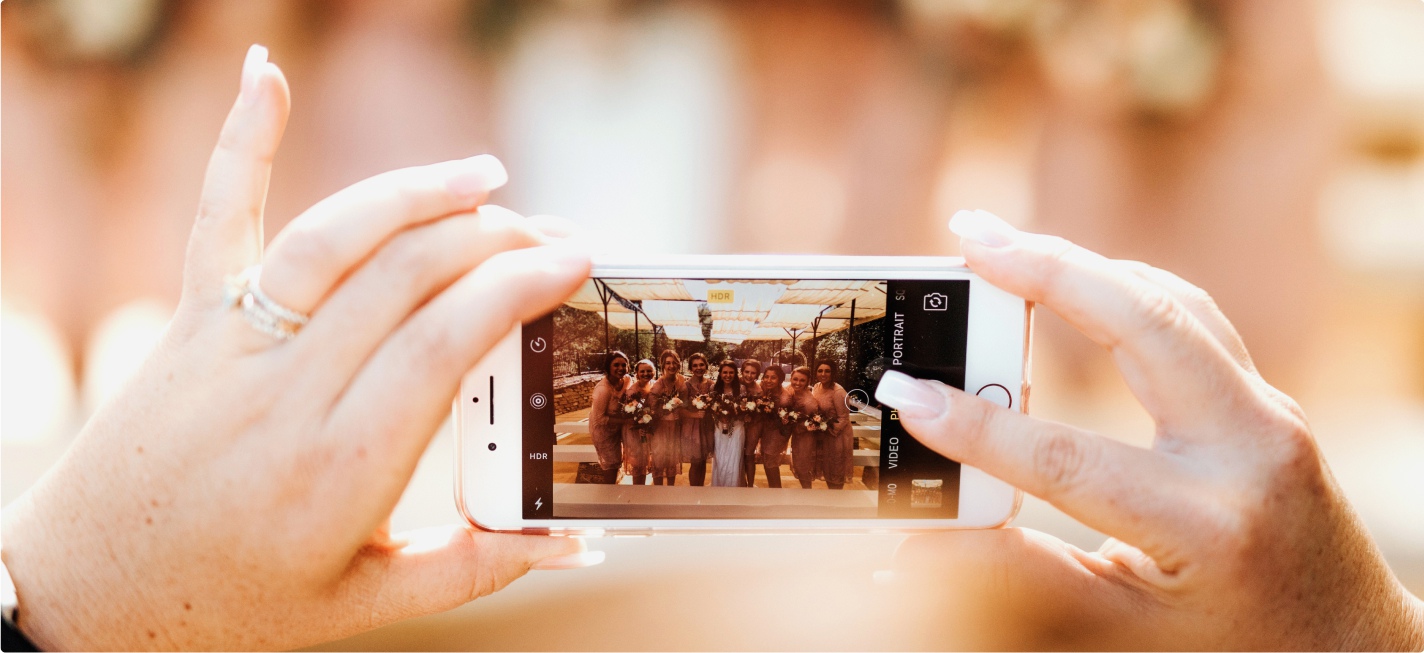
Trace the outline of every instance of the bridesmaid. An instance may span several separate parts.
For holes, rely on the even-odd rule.
[[[624,473],[631,477],[634,485],[646,485],[650,458],[646,432],[634,425],[631,419],[623,427],[623,447]],[[647,401],[655,371],[652,361],[644,359],[635,364],[635,377],[625,390],[621,403],[637,399]]]
[[[589,429],[603,476],[598,483],[605,484],[616,484],[619,468],[622,463],[622,425],[629,420],[621,416],[619,401],[631,380],[628,376],[629,357],[620,351],[614,351],[609,354],[605,364],[605,375],[596,385],[593,391],[589,416]]]
[[[819,472],[819,448],[817,441],[821,436],[813,434],[799,421],[788,426],[792,450],[792,470],[803,488],[810,489]],[[793,371],[790,378],[790,394],[788,406],[800,412],[803,418],[812,413],[819,411],[819,404],[809,388],[811,373],[810,367],[798,366]]]
[[[749,415],[743,420],[746,434],[742,467],[744,475],[743,486],[754,487],[756,472],[756,453],[763,429],[764,419],[756,415]],[[740,377],[743,398],[760,396],[760,387],[757,380],[760,375],[762,366],[758,360],[749,358],[742,361]]]
[[[822,472],[830,489],[841,489],[853,476],[852,464],[853,454],[853,430],[846,401],[847,391],[835,381],[835,368],[831,362],[820,362],[816,368],[817,383],[813,389],[821,414],[834,422],[824,434],[818,438],[821,451]]]
[[[759,416],[761,431],[760,441],[761,461],[767,477],[768,488],[781,488],[780,461],[787,448],[789,427],[781,424],[778,414]],[[768,365],[762,375],[760,386],[760,396],[773,398],[778,409],[788,406],[792,395],[783,387],[784,373],[778,365]]]
[[[741,467],[745,436],[743,420],[738,416],[724,422],[714,417],[714,459],[712,486],[735,487],[743,480]],[[737,365],[731,360],[724,360],[719,366],[718,379],[712,390],[713,397],[729,396],[738,400],[742,394]]]
[[[681,374],[681,359],[674,349],[666,349],[660,354],[661,374],[650,390],[651,402],[657,413],[654,430],[649,437],[651,464],[654,485],[674,485],[676,476],[680,472],[682,457],[680,443],[682,437],[680,419],[681,407],[669,413],[663,413],[662,405],[672,398],[681,399],[686,391],[686,381]]]
[[[705,419],[706,411],[696,409],[692,403],[694,397],[712,392],[713,380],[706,378],[709,362],[704,354],[699,352],[689,355],[688,362],[690,377],[684,385],[682,416],[682,436],[681,441],[682,461],[690,464],[688,475],[690,486],[702,486],[706,483],[707,460],[713,446],[711,420]]]

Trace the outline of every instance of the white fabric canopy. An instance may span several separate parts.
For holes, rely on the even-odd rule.
[[[631,330],[635,328],[635,315],[637,320],[636,326],[642,330],[649,330],[652,326],[647,319],[632,312],[614,313],[610,312],[608,316],[608,324],[616,328],[621,329]]]
[[[850,301],[856,301],[855,319],[857,323],[882,317],[886,310],[886,282],[854,280],[748,281],[652,279],[602,280],[624,299],[640,302],[643,314],[636,319],[641,330],[660,326],[671,340],[704,341],[699,309],[704,305],[710,310],[713,325],[711,340],[736,344],[746,340],[788,340],[810,335],[813,331],[818,335],[832,333],[849,327]],[[589,280],[565,304],[573,308],[603,314],[604,305],[593,282]],[[617,329],[634,329],[636,315],[615,300],[608,302],[608,323]],[[710,290],[717,301],[708,302]]]
[[[785,329],[772,327],[757,327],[748,335],[746,339],[751,340],[764,340],[768,341],[785,340],[789,340],[793,338]]]
[[[645,300],[640,304],[645,315],[655,323],[663,327],[678,326],[687,326],[701,328],[701,321],[698,309],[700,302],[691,301]]]
[[[676,340],[701,342],[705,339],[701,326],[679,326],[676,325],[664,327],[664,333],[669,339]]]
[[[682,300],[687,301],[700,299],[691,295],[682,280],[668,279],[606,279],[602,282],[620,296],[629,301],[648,300]]]
[[[564,303],[574,309],[602,313],[604,309],[604,305],[600,296],[594,280],[589,279]],[[607,308],[610,313],[618,312],[625,313],[632,313],[615,300],[610,298]]]
[[[744,337],[750,335],[756,327],[756,322],[748,320],[719,320],[713,322],[711,335],[714,339],[718,336],[740,336]]]
[[[831,307],[811,304],[783,304],[777,303],[771,309],[767,317],[760,320],[759,326],[764,327],[799,329],[809,329],[811,324],[822,312]]]
[[[731,302],[708,302],[708,307],[712,314],[713,322],[725,320],[746,321],[760,321],[765,319],[786,289],[783,284],[728,282],[707,285],[707,293],[731,291]]]
[[[835,306],[858,298],[867,290],[873,289],[878,282],[861,280],[802,280],[791,284],[778,302],[784,304],[817,304],[825,306]]]

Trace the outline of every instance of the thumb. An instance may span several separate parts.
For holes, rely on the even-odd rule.
[[[369,549],[361,555],[368,558],[355,566],[357,577],[350,579],[359,586],[365,585],[377,594],[359,599],[370,606],[376,625],[452,609],[470,601],[496,592],[532,569],[569,569],[589,566],[603,562],[603,552],[588,552],[582,540],[566,537],[490,533],[467,527],[450,525],[397,534],[392,538],[400,548],[377,551]]]
[[[188,245],[184,283],[184,303],[197,306],[211,306],[221,303],[221,289],[226,277],[237,273],[260,260],[263,244],[262,220],[272,162],[284,131],[290,107],[290,97],[285,78],[275,65],[267,61],[267,49],[259,45],[252,45],[243,64],[240,93],[223,126],[206,172],[197,217]]]
[[[1132,624],[1140,621],[1134,614],[1144,602],[1129,575],[1109,561],[1040,532],[1021,528],[937,533],[913,536],[904,540],[896,552],[891,575],[877,574],[880,581],[924,597],[923,609],[939,617],[923,621],[943,630],[941,639],[958,647],[982,650],[1063,650],[1084,648],[1107,650],[1131,643]]]

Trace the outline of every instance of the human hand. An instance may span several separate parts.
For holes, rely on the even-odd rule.
[[[1021,233],[988,212],[959,212],[951,222],[969,266],[987,282],[1050,308],[1091,339],[1107,348],[1130,388],[1158,425],[1152,449],[1134,447],[1087,431],[1010,411],[951,387],[887,371],[876,398],[897,408],[905,428],[932,449],[1016,485],[1113,538],[1092,554],[1041,533],[1017,529],[923,535],[907,539],[896,554],[894,578],[924,585],[920,591],[943,594],[947,581],[965,592],[959,615],[1000,627],[970,646],[1020,648],[1314,649],[1421,650],[1424,646],[1424,606],[1401,586],[1331,475],[1299,405],[1261,379],[1237,333],[1206,293],[1170,273],[1136,262],[1110,260],[1053,237]]]
[[[211,158],[188,251],[182,298],[170,327],[135,377],[94,415],[60,463],[4,512],[4,556],[20,597],[19,628],[44,649],[286,649],[337,638],[416,615],[445,610],[498,590],[532,568],[570,568],[598,560],[575,539],[491,534],[458,526],[390,536],[387,521],[432,435],[446,416],[461,377],[515,324],[552,310],[588,276],[589,260],[508,211],[475,211],[506,178],[499,161],[486,156],[391,172],[362,181],[319,202],[290,223],[263,256],[261,221],[270,169],[289,111],[289,93],[282,73],[255,46],[244,64],[242,88]],[[313,317],[293,339],[282,341],[260,332],[224,302],[225,279],[262,260],[261,287],[274,301]]]

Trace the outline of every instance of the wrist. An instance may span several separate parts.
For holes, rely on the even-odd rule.
[[[5,543],[0,552],[16,593],[17,607],[11,624],[41,650],[97,650],[126,647],[122,641],[114,638],[122,634],[113,619],[133,608],[101,591],[104,579],[100,574],[87,573],[82,567],[88,559],[84,553],[60,544],[66,540],[54,534],[33,503],[32,492],[27,492],[5,509],[0,524],[0,538]]]

